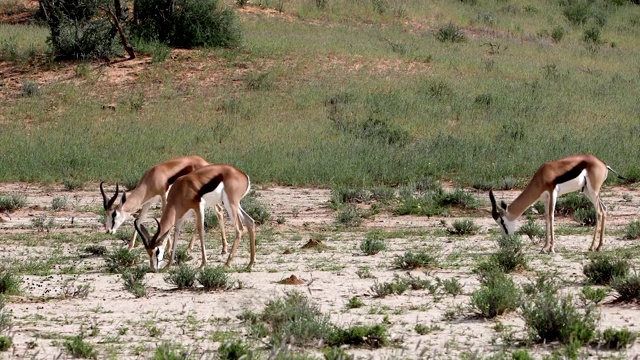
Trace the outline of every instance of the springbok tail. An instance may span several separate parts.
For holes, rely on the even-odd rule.
[[[614,170],[611,167],[607,166],[607,169],[615,174],[620,179],[625,180],[627,179],[623,177]]]

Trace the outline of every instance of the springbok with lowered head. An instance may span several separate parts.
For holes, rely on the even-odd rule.
[[[564,194],[577,191],[585,194],[594,205],[596,212],[596,223],[592,242],[589,250],[593,252],[599,228],[600,239],[596,251],[602,249],[604,236],[606,215],[607,210],[600,197],[601,188],[608,175],[609,170],[614,172],[619,178],[623,178],[601,160],[590,154],[570,156],[542,164],[521,194],[509,206],[503,201],[498,205],[491,189],[489,195],[492,207],[492,216],[499,225],[503,235],[512,235],[515,231],[515,220],[523,214],[525,210],[539,200],[543,201],[545,208],[545,216],[546,228],[545,243],[541,251],[555,252],[554,219],[554,211],[558,197]]]
[[[204,218],[204,209],[206,204],[216,204],[223,203],[231,222],[235,229],[235,239],[224,267],[229,267],[235,255],[240,241],[243,235],[243,225],[248,229],[250,242],[250,261],[247,267],[252,268],[255,261],[255,221],[240,207],[240,201],[250,190],[250,179],[246,174],[231,165],[223,164],[216,164],[203,167],[177,179],[169,191],[166,205],[163,209],[161,220],[155,219],[157,224],[157,232],[151,237],[145,226],[134,220],[134,225],[144,244],[150,259],[151,270],[157,271],[163,258],[165,243],[172,228],[176,231],[173,239],[177,239],[185,215],[192,209],[196,215],[196,228],[200,238],[202,259],[201,268],[205,266],[207,262],[205,245]],[[167,266],[173,263],[177,241],[174,241],[170,259]],[[226,243],[223,243],[223,254],[226,253]]]
[[[119,187],[117,183],[115,194],[109,200],[103,188],[104,181],[100,183],[100,189],[103,199],[103,204],[106,214],[105,230],[109,233],[115,233],[128,217],[131,214],[141,208],[138,219],[145,220],[150,207],[159,196],[162,203],[162,209],[166,207],[168,190],[178,178],[195,170],[210,164],[204,159],[198,156],[193,155],[171,159],[156,165],[146,171],[136,186],[128,195],[123,191],[120,203],[115,205],[119,192]],[[222,208],[216,203],[214,209],[219,221],[224,249],[227,245],[226,236],[224,226]],[[127,248],[131,250],[134,246],[137,233],[135,230]],[[191,240],[188,249],[191,250],[195,236]]]

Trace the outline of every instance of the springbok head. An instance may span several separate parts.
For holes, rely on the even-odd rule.
[[[116,205],[115,202],[118,196],[119,192],[119,187],[116,182],[116,190],[114,195],[109,200],[103,188],[103,181],[100,184],[100,189],[103,199],[103,204],[106,214],[105,229],[107,233],[115,233],[118,228],[123,224],[129,214],[123,211],[123,205],[126,201],[126,193],[127,192],[123,191],[120,203]]]

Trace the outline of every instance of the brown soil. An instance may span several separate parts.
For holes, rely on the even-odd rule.
[[[292,274],[290,277],[283,279],[277,282],[277,283],[281,284],[290,285],[300,285],[305,283],[305,281],[301,280],[294,275]]]

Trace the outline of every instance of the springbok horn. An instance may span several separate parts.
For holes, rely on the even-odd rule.
[[[100,184],[100,189],[103,199],[103,205],[105,210],[107,210],[108,206],[108,202],[107,197],[104,191],[103,186],[104,181],[103,180]]]
[[[112,206],[116,199],[117,199],[119,192],[119,187],[117,182],[116,184],[116,191],[114,195],[109,201],[105,209],[107,209]]]
[[[135,219],[134,222],[134,226],[136,230],[140,236],[145,247],[146,248],[148,248],[147,242],[148,236],[149,238],[149,233],[146,228],[142,225],[138,226],[138,220],[140,219]]]
[[[158,237],[161,232],[161,228],[160,223],[157,218],[154,218],[157,224],[157,230],[152,239],[150,243],[155,245]]]
[[[496,221],[499,217],[499,214],[497,210],[497,207],[495,198],[493,194],[492,190],[490,190],[489,195],[492,207],[492,216]]]

